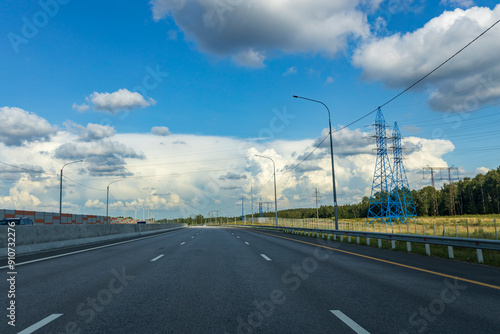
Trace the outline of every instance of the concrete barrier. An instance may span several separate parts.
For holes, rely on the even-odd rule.
[[[58,225],[48,226],[44,225],[26,226],[15,226],[15,249],[17,255],[25,254],[67,247],[93,243],[122,238],[129,238],[159,233],[186,227],[186,224],[127,224],[97,224],[97,220],[94,224],[84,224]],[[8,226],[0,226],[0,258],[7,257],[8,235]]]
[[[36,225],[83,225],[106,224],[135,224],[140,219],[124,218],[118,218],[102,216],[77,214],[71,214],[63,213],[61,218],[58,213],[17,210],[12,210],[0,209],[0,220],[7,218],[20,218],[27,217],[32,219]]]

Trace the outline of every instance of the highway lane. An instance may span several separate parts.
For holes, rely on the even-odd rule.
[[[190,228],[146,239],[88,252],[25,265],[18,268],[16,330],[9,329],[5,321],[0,324],[0,333],[16,333],[52,315],[62,315],[53,319],[35,333],[316,333],[472,333],[500,333],[499,301],[500,290],[459,281],[344,253],[337,250],[349,250],[420,267],[427,260],[431,267],[446,273],[446,262],[455,274],[462,268],[464,277],[473,267],[475,279],[483,270],[490,283],[498,285],[499,269],[444,260],[438,265],[435,259],[335,242],[324,243],[324,249],[306,243],[316,243],[320,240],[295,236],[230,228]],[[1,280],[0,293],[8,289],[6,281]],[[3,269],[0,275],[8,276]],[[306,242],[296,242],[282,237]]]

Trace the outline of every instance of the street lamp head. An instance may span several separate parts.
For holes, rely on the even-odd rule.
[[[295,98],[299,98],[299,96],[295,95],[292,96]]]

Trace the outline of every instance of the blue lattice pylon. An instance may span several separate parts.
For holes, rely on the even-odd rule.
[[[418,219],[416,210],[412,196],[411,191],[403,163],[403,158],[402,137],[396,121],[395,123],[393,133],[393,157],[394,161],[393,170],[393,180],[392,195],[397,198],[401,204],[401,209],[399,213],[401,223],[407,224]]]
[[[393,222],[398,220],[401,209],[401,205],[398,198],[390,194],[393,187],[393,176],[387,150],[386,124],[384,117],[380,108],[378,108],[375,125],[377,150],[377,155],[371,193],[369,208],[367,218],[368,223],[376,222],[388,224],[392,225]]]

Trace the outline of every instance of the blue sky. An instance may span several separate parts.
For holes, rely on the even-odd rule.
[[[86,162],[72,171],[68,166],[67,210],[96,213],[103,211],[102,189],[112,180],[121,179],[112,195],[114,208],[128,208],[145,205],[162,217],[183,216],[233,208],[241,195],[248,197],[254,184],[262,191],[251,195],[270,199],[273,195],[268,183],[268,163],[254,159],[254,152],[276,157],[280,174],[300,161],[300,156],[311,151],[318,138],[323,138],[328,122],[326,111],[321,105],[291,98],[296,94],[324,101],[332,111],[332,125],[338,129],[381,105],[443,61],[500,18],[500,9],[494,1],[451,0],[433,1],[364,0],[360,1],[167,0],[139,1],[6,1],[2,3],[0,13],[0,102],[3,124],[0,128],[0,161],[32,170],[43,171],[42,177],[7,166],[0,190],[0,206],[51,211],[58,207],[55,176],[66,161],[83,158]],[[499,47],[500,25],[496,27],[427,80],[383,109],[388,124],[398,121],[408,146],[407,168],[410,181],[417,188],[427,184],[420,171],[426,164],[458,166],[463,177],[498,167],[500,75]],[[374,114],[337,134],[340,203],[352,203],[369,194],[374,161],[372,141]],[[330,191],[327,147],[321,147],[315,160],[306,162],[309,170],[302,173],[284,173],[280,181],[280,208],[312,205],[311,194],[316,186],[324,193],[323,204],[329,204]],[[205,187],[213,181],[218,191],[208,192]]]

